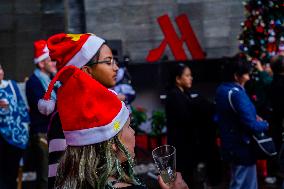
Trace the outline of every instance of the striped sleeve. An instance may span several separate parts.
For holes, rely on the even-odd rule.
[[[48,168],[48,187],[49,189],[53,189],[54,187],[55,178],[58,165],[60,161],[60,160],[64,153],[66,148],[66,142],[62,128],[60,118],[58,112],[56,112],[52,115],[48,131],[48,145],[49,149]]]

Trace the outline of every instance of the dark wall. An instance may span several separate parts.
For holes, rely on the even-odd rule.
[[[137,96],[132,105],[142,107],[147,110],[149,114],[154,110],[163,109],[163,102],[160,98],[160,95],[166,94],[166,87],[168,86],[169,76],[170,71],[172,66],[179,62],[161,62],[153,64],[145,63],[129,64],[128,69],[132,77],[132,84],[136,92]],[[193,75],[193,89],[197,91],[208,99],[213,102],[216,89],[216,87],[220,84],[222,79],[223,65],[227,61],[226,57],[221,59],[213,59],[201,61],[189,61],[184,63],[189,65],[192,71]]]
[[[150,63],[145,63],[129,64],[128,68],[132,78],[133,85],[140,89],[155,88],[162,91],[166,88],[168,84],[170,71],[173,65],[179,62],[160,62],[152,64]],[[190,67],[192,72],[194,85],[202,83],[220,83],[222,78],[221,79],[222,74],[223,66],[227,60],[225,57],[221,59],[211,59],[199,61],[191,61],[183,62]]]
[[[203,49],[207,54],[207,58],[221,58],[224,56],[231,56],[238,52],[238,42],[237,37],[241,29],[240,24],[244,19],[244,8],[241,0],[127,0],[84,0],[86,9],[86,23],[87,31],[96,33],[99,36],[109,40],[122,40],[123,52],[136,62],[140,62],[145,61],[149,50],[158,47],[164,37],[162,32],[156,19],[161,15],[168,14],[177,30],[176,24],[174,21],[175,17],[183,13],[187,15],[194,31]],[[169,56],[169,60],[175,60],[169,48],[166,48],[165,54]],[[187,47],[184,51],[188,52]]]
[[[1,0],[0,5],[0,61],[5,70],[6,78],[14,79],[20,81],[31,74],[34,68],[33,59],[33,41],[40,39],[46,39],[53,34],[65,31],[65,15],[64,0]]]
[[[85,33],[86,31],[85,14],[85,10],[84,1],[82,0],[65,0],[65,4],[67,24],[67,29],[68,33]]]

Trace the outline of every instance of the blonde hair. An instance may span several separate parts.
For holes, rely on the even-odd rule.
[[[127,149],[120,141],[117,136],[107,141],[95,144],[84,146],[77,147],[75,146],[68,146],[63,157],[62,158],[57,171],[57,175],[55,185],[55,189],[65,189],[69,188],[84,189],[90,188],[97,189],[102,189],[106,187],[108,183],[108,179],[112,177],[116,178],[118,181],[131,184],[140,185],[142,184],[139,181],[134,175],[133,169],[134,163],[133,159]],[[124,166],[120,161],[117,156],[117,151],[116,153],[111,145],[115,144],[120,152],[127,157],[126,165]]]

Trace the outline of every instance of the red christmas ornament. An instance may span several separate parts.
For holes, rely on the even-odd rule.
[[[264,27],[260,26],[259,25],[256,29],[257,32],[259,33],[263,33],[264,31]]]
[[[252,24],[250,20],[246,20],[245,22],[245,26],[248,28],[249,28],[253,25]]]
[[[277,48],[277,46],[275,40],[275,36],[271,35],[268,39],[267,48],[267,52],[272,56],[274,56],[276,52]]]

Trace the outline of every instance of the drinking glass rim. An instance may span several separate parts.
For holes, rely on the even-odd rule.
[[[176,152],[176,148],[174,146],[170,145],[161,145],[163,146],[156,147],[152,152],[153,159],[155,157],[163,158],[166,158],[172,155]],[[153,154],[153,152],[159,148],[164,147],[166,146],[169,146],[173,148],[174,150],[171,154],[164,156],[160,157]]]

